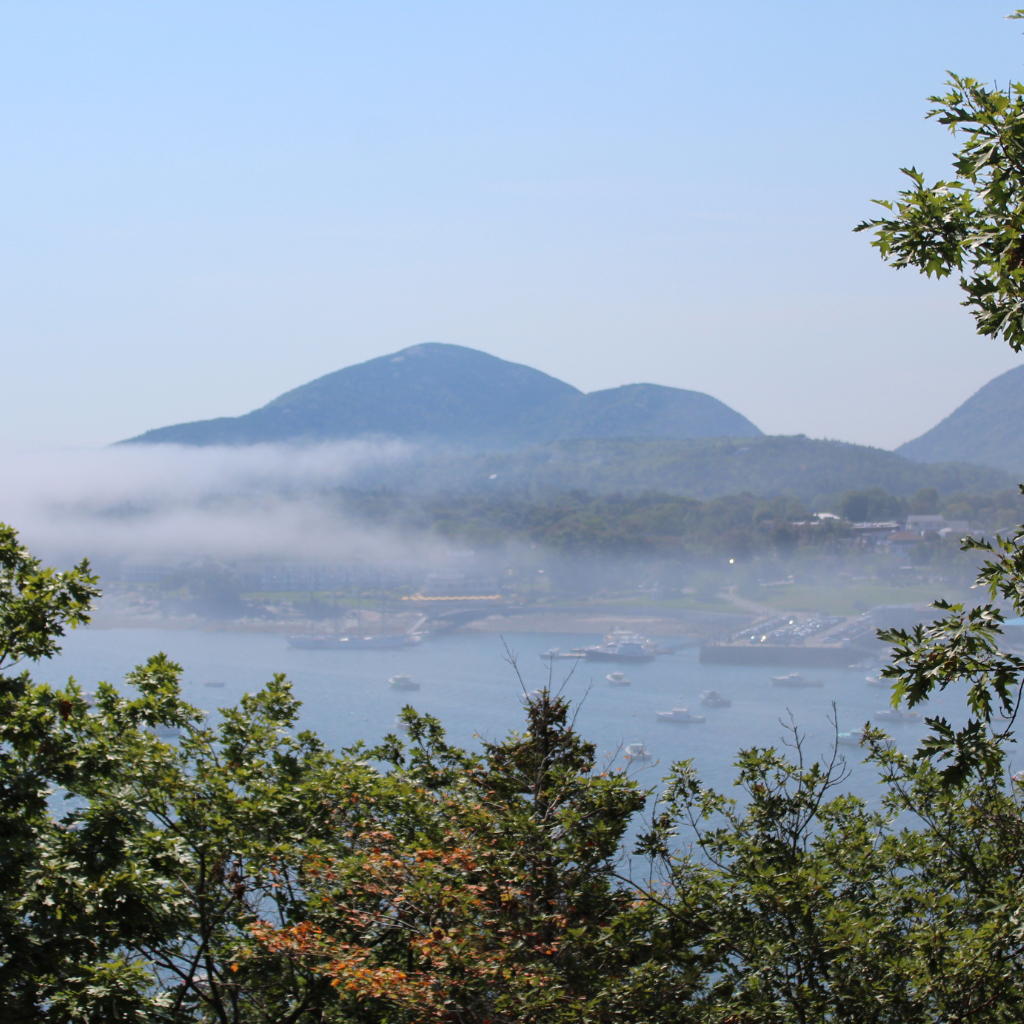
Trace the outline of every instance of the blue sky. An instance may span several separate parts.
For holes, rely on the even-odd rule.
[[[922,116],[949,69],[989,80],[1024,78],[1024,23],[1006,21],[1006,2],[878,2],[513,2],[49,3],[0,3],[0,302],[6,385],[0,409],[0,447],[99,445],[167,423],[244,412],[322,373],[423,341],[461,343],[540,368],[588,391],[643,380],[710,392],[773,433],[802,433],[892,447],[924,431],[990,378],[1020,362],[998,342],[976,339],[954,288],[887,269],[851,227],[900,186],[898,166],[913,163],[935,176],[947,173],[951,139]]]

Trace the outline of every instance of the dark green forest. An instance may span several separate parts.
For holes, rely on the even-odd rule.
[[[756,436],[752,437],[679,440],[664,438],[589,438],[552,442],[523,450],[478,454],[459,452],[443,455],[425,447],[415,458],[365,470],[354,483],[365,490],[383,488],[422,495],[465,494],[484,496],[507,494],[538,501],[551,492],[577,489],[595,493],[639,494],[652,489],[702,500],[747,492],[772,498],[792,495],[811,506],[847,491],[878,487],[903,498],[933,486],[942,495],[957,493],[991,493],[1013,487],[1017,480],[998,469],[963,463],[923,464],[882,449],[800,436]]]
[[[877,487],[824,498],[822,505],[809,505],[794,497],[760,498],[750,494],[729,495],[704,501],[654,490],[632,495],[597,495],[581,490],[555,492],[536,500],[507,494],[418,497],[389,491],[349,491],[340,498],[340,507],[348,515],[409,530],[423,530],[476,547],[494,547],[513,542],[534,544],[559,554],[678,558],[720,555],[745,559],[759,554],[789,553],[801,546],[815,551],[852,550],[851,522],[903,520],[906,515],[940,513],[952,520],[965,520],[981,532],[1005,531],[1024,518],[1024,499],[1015,488],[982,495],[962,494],[940,495],[936,488],[924,488],[904,498]],[[814,519],[818,511],[841,516],[841,521]]]

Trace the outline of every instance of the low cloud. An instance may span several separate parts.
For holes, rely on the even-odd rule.
[[[85,556],[98,561],[147,561],[173,563],[196,558],[271,560],[339,560],[388,561],[429,558],[431,546],[422,538],[412,538],[345,518],[332,492],[350,485],[358,474],[412,459],[417,450],[404,443],[360,441],[310,446],[262,445],[242,448],[129,445],[95,450],[58,450],[0,453],[0,473],[4,482],[0,503],[0,519],[15,527],[32,550],[47,559],[64,563]]]

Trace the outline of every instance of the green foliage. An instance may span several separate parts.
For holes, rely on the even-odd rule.
[[[900,498],[889,494],[879,487],[859,491],[847,491],[839,500],[835,510],[850,522],[874,522],[903,519],[907,513],[907,503]]]
[[[873,245],[895,268],[914,267],[929,276],[943,277],[958,273],[965,304],[972,312],[980,335],[1004,338],[1015,352],[1024,347],[1024,226],[1021,202],[1024,195],[1024,86],[1014,82],[1005,89],[987,87],[972,78],[951,75],[948,93],[929,97],[934,106],[927,115],[947,127],[961,145],[954,155],[955,178],[926,184],[925,176],[913,167],[902,171],[912,184],[893,201],[876,201],[894,216],[865,221],[855,229],[874,231]]]
[[[741,800],[702,788],[689,763],[676,765],[651,829],[641,842],[658,859],[668,882],[646,924],[666,964],[691,971],[659,1020],[717,1022],[923,1022],[978,1019],[1012,1022],[1022,1011],[1021,935],[1012,909],[1019,905],[1019,880],[1002,858],[1017,856],[1023,836],[1014,797],[988,780],[957,793],[944,786],[934,770],[899,755],[879,732],[867,732],[868,755],[889,787],[881,809],[873,811],[861,801],[841,792],[846,768],[834,752],[810,763],[805,760],[806,741],[793,731],[790,757],[773,748],[742,751],[738,763]],[[924,823],[919,829],[899,825],[908,818]],[[694,964],[700,964],[699,984],[693,985]]]
[[[908,501],[907,506],[910,515],[926,515],[938,513],[940,505],[940,497],[937,489],[933,487],[927,487],[915,492]]]
[[[17,542],[16,531],[0,522],[0,671],[7,671],[21,660],[51,657],[58,649],[57,641],[66,630],[88,622],[88,608],[99,592],[96,577],[90,574],[87,559],[66,573],[45,567]]]
[[[475,546],[491,546],[520,541],[568,556],[644,557],[665,559],[716,556],[744,558],[782,548],[788,551],[800,544],[812,546],[828,545],[839,536],[834,530],[802,531],[791,529],[791,520],[807,520],[807,508],[793,497],[759,499],[744,493],[703,502],[656,491],[629,496],[618,494],[599,496],[577,490],[549,495],[541,501],[505,495],[490,497],[449,496],[418,500],[387,493],[346,495],[347,509],[378,522],[385,520],[408,527],[427,528],[447,538],[457,538]]]
[[[1005,741],[1011,737],[1019,706],[1024,668],[1024,658],[1001,650],[999,643],[1005,616],[1002,606],[1009,605],[1018,616],[1024,613],[1024,527],[1008,538],[998,536],[992,541],[967,539],[962,546],[964,551],[980,551],[993,556],[985,561],[977,580],[999,604],[991,603],[967,609],[962,603],[935,602],[935,607],[949,614],[929,624],[917,626],[913,631],[891,630],[878,634],[893,647],[892,663],[881,674],[894,680],[893,705],[905,700],[911,708],[952,685],[964,683],[970,715],[965,725],[957,730],[943,717],[927,718],[931,733],[918,752],[918,757],[948,762],[941,775],[946,783],[960,786],[978,770],[991,777],[1001,772],[1006,758]]]
[[[525,729],[470,753],[450,745],[438,720],[403,710],[404,735],[332,754],[312,733],[294,733],[299,704],[280,675],[210,723],[180,696],[180,667],[158,654],[128,675],[125,692],[101,682],[90,706],[73,680],[62,690],[34,684],[26,673],[3,681],[0,775],[4,837],[0,899],[0,1019],[6,1021],[276,1024],[280,1022],[567,1024],[794,1022],[1018,1021],[1024,1013],[1024,936],[1019,925],[1024,835],[1016,786],[1004,773],[1024,662],[997,649],[1002,612],[992,603],[907,633],[890,633],[894,703],[921,704],[933,691],[965,683],[970,722],[959,731],[930,719],[935,735],[915,759],[900,755],[882,732],[865,726],[863,752],[877,770],[884,798],[873,807],[843,791],[848,772],[835,742],[815,757],[794,728],[787,749],[746,749],[737,757],[738,798],[703,788],[691,763],[674,764],[660,795],[644,789],[618,764],[596,765],[594,746],[576,733],[569,701],[548,689],[524,697]],[[65,577],[36,619],[15,612],[36,610],[44,571],[6,532],[0,555],[15,568],[0,595],[13,623],[0,654],[55,650],[63,627],[86,619],[95,583],[82,567]],[[976,546],[991,556],[980,575],[991,596],[1024,610],[1024,528],[1014,537]]]

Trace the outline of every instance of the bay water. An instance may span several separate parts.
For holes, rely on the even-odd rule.
[[[391,650],[312,650],[291,648],[282,635],[220,631],[86,628],[68,634],[58,657],[31,667],[34,678],[62,685],[72,675],[88,691],[100,680],[123,686],[124,674],[160,650],[183,666],[183,696],[213,715],[280,672],[287,674],[302,705],[300,727],[314,730],[328,746],[338,749],[361,739],[371,744],[397,729],[394,718],[406,704],[440,718],[451,742],[471,749],[524,727],[522,694],[549,683],[549,668],[539,655],[555,645],[564,651],[600,642],[597,635],[454,633],[430,638],[418,646]],[[597,744],[599,762],[622,767],[624,745],[642,742],[653,757],[649,764],[629,768],[644,784],[655,785],[673,761],[692,758],[704,784],[726,791],[735,778],[735,752],[750,746],[779,746],[792,739],[785,726],[792,720],[804,736],[803,753],[806,762],[829,757],[835,734],[834,718],[841,732],[860,727],[888,705],[889,691],[867,686],[865,669],[803,670],[806,677],[823,680],[822,688],[793,689],[771,685],[771,676],[791,671],[779,668],[701,664],[695,647],[637,665],[555,660],[551,683],[576,703],[578,732]],[[862,750],[842,747],[851,774],[846,787],[874,804],[880,795],[873,768],[861,764]],[[925,729],[921,722],[885,725],[901,749],[910,752]],[[962,696],[950,692],[932,701],[927,711],[961,721]],[[706,719],[703,723],[658,722],[655,713],[683,705]],[[733,702],[729,708],[703,707],[698,696],[711,688],[721,692]],[[391,690],[387,679],[402,673],[422,685],[414,692]],[[633,682],[630,687],[610,687],[605,675],[619,669]],[[508,660],[514,654],[523,683]]]

